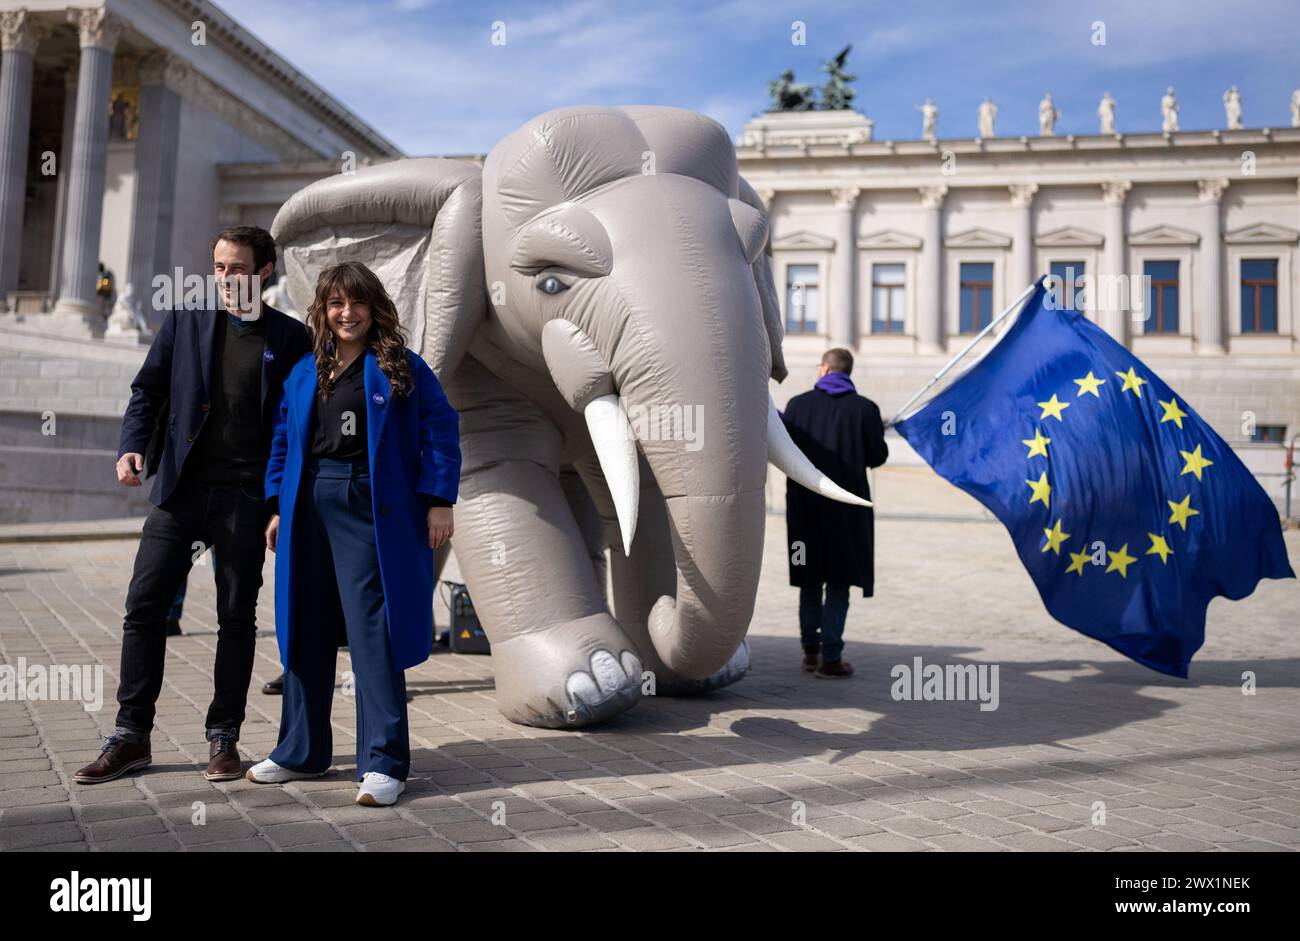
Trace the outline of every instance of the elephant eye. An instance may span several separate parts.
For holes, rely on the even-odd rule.
[[[538,282],[539,289],[550,295],[556,295],[570,288],[557,277],[553,275],[548,275]]]

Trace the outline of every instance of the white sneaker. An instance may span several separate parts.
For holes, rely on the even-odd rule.
[[[282,767],[268,758],[250,768],[246,775],[247,779],[256,783],[267,784],[283,783],[288,781],[320,777],[328,772],[311,773],[301,772]]]
[[[363,775],[363,779],[359,784],[360,789],[355,803],[367,806],[389,806],[396,803],[398,796],[405,790],[405,782],[379,772],[368,772]]]

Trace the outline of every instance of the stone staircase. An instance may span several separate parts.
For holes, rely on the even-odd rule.
[[[122,414],[130,396],[130,385],[144,357],[144,347],[120,347],[95,339],[84,340],[35,334],[29,331],[0,328],[0,523],[99,519],[139,515],[147,512],[147,486],[129,489],[117,486],[113,471]]]

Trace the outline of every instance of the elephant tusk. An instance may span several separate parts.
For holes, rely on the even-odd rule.
[[[845,490],[820,471],[793,441],[769,394],[768,431],[768,456],[769,462],[799,484],[812,491],[846,504],[870,507],[872,503]]]
[[[625,555],[630,556],[630,548],[635,534],[639,507],[639,471],[635,433],[617,394],[605,394],[593,398],[585,407],[583,412],[600,465],[614,504],[622,536]]]

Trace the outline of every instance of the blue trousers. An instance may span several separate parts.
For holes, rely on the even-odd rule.
[[[296,505],[293,559],[295,622],[290,653],[291,667],[285,674],[279,741],[270,758],[284,768],[311,773],[326,771],[332,760],[331,712],[340,622],[345,628],[353,671],[352,688],[356,703],[358,781],[367,772],[379,772],[405,781],[410,765],[409,736],[404,672],[392,670],[384,594],[378,564],[368,468],[364,465],[316,458],[308,466]]]
[[[823,585],[801,586],[799,600],[799,618],[802,645],[807,649],[820,645],[822,660],[833,662],[841,659],[843,647],[843,634],[849,603],[849,586],[825,585],[825,601],[823,602]]]

